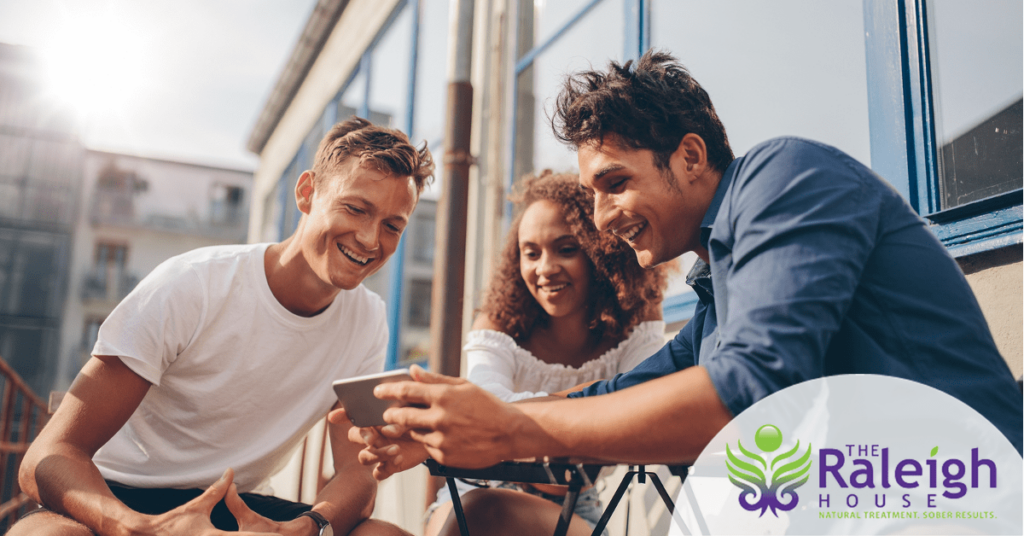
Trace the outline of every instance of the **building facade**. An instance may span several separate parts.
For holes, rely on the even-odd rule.
[[[68,268],[78,207],[77,202],[84,151],[77,135],[77,125],[71,113],[44,95],[41,62],[30,48],[0,44],[0,354],[37,393],[48,392],[58,373],[60,325],[68,288]]]
[[[200,247],[245,242],[248,225],[252,173],[247,171],[91,150],[86,150],[83,159],[82,178],[72,253],[69,258],[69,293],[62,320],[60,357],[54,389],[65,390],[90,355],[100,325],[117,304],[155,267],[168,258]]]
[[[507,194],[521,176],[544,169],[575,171],[575,155],[555,140],[547,119],[565,73],[634,59],[652,47],[677,56],[711,95],[737,156],[773,136],[801,136],[834,145],[875,170],[909,201],[961,265],[980,302],[1000,350],[1016,378],[1022,376],[1022,100],[1022,4],[1014,0],[977,3],[964,0],[780,0],[768,3],[682,0],[476,0],[472,79],[474,92],[472,140],[475,165],[471,172],[464,323],[468,327],[510,218]],[[251,136],[248,147],[261,157],[254,184],[249,241],[278,239],[294,225],[288,194],[325,128],[352,112],[410,132],[414,141],[427,140],[437,156],[443,144],[448,26],[447,0],[320,0]],[[399,352],[409,309],[424,300],[405,275],[416,237],[405,236],[405,246],[385,268],[393,338],[389,367],[411,358]],[[691,316],[696,298],[678,279],[672,282],[663,310],[671,333]],[[435,185],[431,195],[443,195],[443,185]]]

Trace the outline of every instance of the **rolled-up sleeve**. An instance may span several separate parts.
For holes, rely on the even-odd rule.
[[[718,347],[700,365],[705,367],[723,402],[735,416],[766,395],[791,385],[824,375],[824,357],[834,334],[839,331],[876,240],[880,202],[867,198],[875,189],[862,187],[864,181],[880,180],[849,165],[849,157],[827,147],[796,139],[779,139],[757,147],[745,157],[716,218],[708,245],[716,269],[713,278],[719,329]]]

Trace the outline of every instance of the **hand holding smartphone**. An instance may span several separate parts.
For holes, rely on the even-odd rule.
[[[385,383],[413,380],[408,369],[399,369],[391,371],[335,381],[332,385],[336,394],[352,424],[361,428],[387,425],[383,418],[383,414],[386,409],[403,405],[400,401],[378,399],[373,394],[374,387],[380,384]]]

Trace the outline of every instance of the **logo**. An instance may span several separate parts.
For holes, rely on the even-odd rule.
[[[759,518],[769,509],[778,518],[778,510],[787,511],[792,510],[798,503],[799,497],[794,490],[808,481],[811,464],[811,447],[809,443],[801,456],[799,439],[793,448],[775,456],[770,455],[781,447],[784,438],[779,428],[771,424],[765,424],[758,429],[754,437],[755,445],[762,451],[761,455],[748,451],[737,439],[737,447],[743,459],[732,452],[727,443],[726,447],[728,478],[732,483],[743,490],[739,495],[739,504],[747,511],[760,510]]]
[[[962,534],[1024,534],[1020,505],[1024,499],[1024,460],[1010,437],[1020,438],[1019,428],[1003,431],[961,400],[927,385],[886,375],[834,375],[802,382],[768,395],[735,416],[707,445],[692,465],[676,501],[671,536],[686,534]]]

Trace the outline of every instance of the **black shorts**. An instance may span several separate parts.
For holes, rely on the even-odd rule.
[[[152,515],[162,514],[186,503],[202,494],[204,489],[133,488],[114,482],[106,481],[115,496],[130,508],[140,513]],[[311,505],[298,503],[275,497],[251,493],[241,493],[240,496],[249,508],[258,514],[275,521],[291,521],[303,512],[311,510]],[[216,529],[226,531],[237,531],[239,528],[235,519],[222,499],[212,511],[211,520]]]

